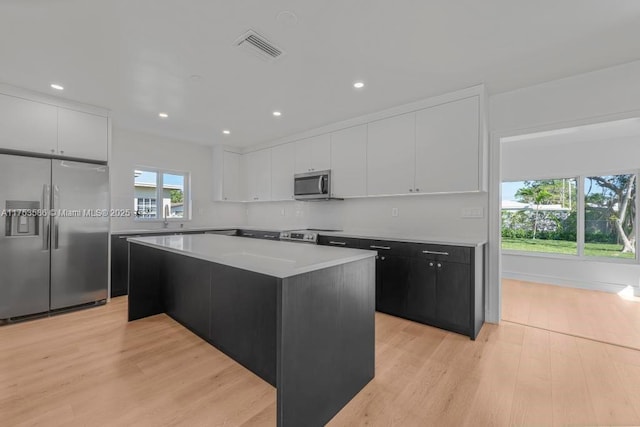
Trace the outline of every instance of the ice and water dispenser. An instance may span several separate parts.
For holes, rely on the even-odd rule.
[[[5,225],[5,235],[8,237],[18,237],[35,236],[39,235],[39,217],[35,215],[41,210],[40,201],[6,201],[5,210],[6,208]]]

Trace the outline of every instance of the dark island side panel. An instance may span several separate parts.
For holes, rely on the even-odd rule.
[[[375,339],[375,258],[363,260],[283,279],[279,296],[281,315],[278,326],[280,330],[278,338],[281,351],[278,356],[278,426],[320,426],[326,423],[374,377]]]
[[[276,386],[276,364],[277,286],[278,278],[219,264],[211,263],[211,293],[210,297],[211,317],[209,338],[212,344],[274,386]]]
[[[163,300],[166,313],[173,318],[204,339],[209,339],[210,319],[211,269],[211,263],[195,258],[166,252],[162,254],[167,261],[163,263],[161,281],[163,293]]]

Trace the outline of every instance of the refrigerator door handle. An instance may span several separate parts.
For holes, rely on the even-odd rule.
[[[49,210],[47,208],[50,200],[51,194],[51,189],[49,184],[43,184],[43,189],[42,212],[42,224],[43,232],[42,230],[43,242],[43,250],[49,250],[50,246],[50,223],[51,219]]]
[[[57,212],[53,216],[52,220],[54,233],[54,249],[59,249],[59,224],[57,218]],[[55,184],[53,191],[52,211],[55,211],[59,203],[59,187]]]

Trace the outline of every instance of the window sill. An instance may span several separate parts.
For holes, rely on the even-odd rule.
[[[639,261],[635,258],[631,259],[590,256],[582,256],[556,253],[536,252],[509,250],[501,249],[502,255],[509,255],[527,257],[552,259],[561,260],[571,260],[583,262],[588,261],[608,263],[629,264],[637,264]]]

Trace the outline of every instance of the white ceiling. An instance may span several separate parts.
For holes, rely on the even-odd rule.
[[[54,81],[65,86],[63,97],[112,109],[114,125],[197,142],[243,146],[262,143],[319,126],[484,82],[492,94],[640,58],[640,0],[565,0],[297,0],[0,0],[0,81],[38,91],[59,94],[48,87]],[[287,55],[275,63],[265,62],[232,45],[235,39],[251,27],[285,50]],[[296,25],[276,18],[281,11],[293,11],[298,19]],[[355,91],[351,83],[360,79],[366,83],[365,90]],[[276,120],[270,112],[280,109],[284,115]],[[167,120],[157,118],[160,110],[170,114]],[[224,128],[231,129],[232,135],[221,135]]]

